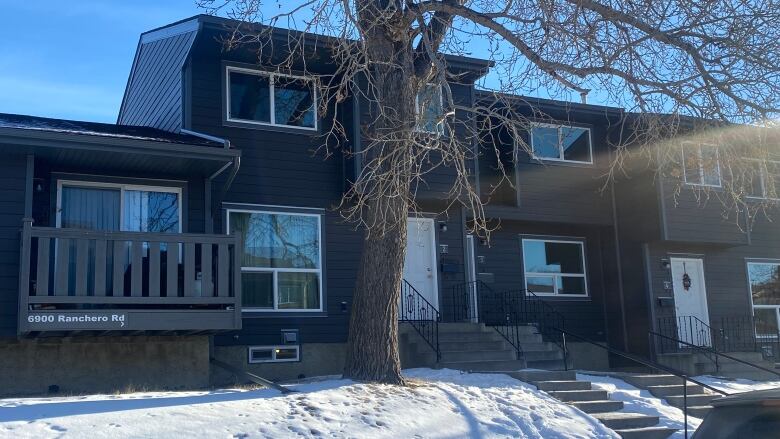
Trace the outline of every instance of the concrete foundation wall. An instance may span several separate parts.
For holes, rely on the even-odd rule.
[[[606,350],[599,348],[588,343],[568,342],[567,347],[574,368],[583,370],[602,371],[606,371],[610,370],[609,358]]]
[[[311,343],[300,345],[300,362],[260,363],[248,364],[248,346],[215,346],[213,352],[215,358],[241,369],[273,381],[279,381],[292,380],[307,377],[330,375],[339,375],[343,372],[344,362],[346,354],[346,343]],[[211,385],[217,387],[247,383],[243,379],[236,377],[231,373],[213,365],[211,372]]]
[[[23,339],[0,339],[0,396],[44,394],[50,392],[50,386],[58,386],[60,394],[95,393],[147,389],[184,389],[203,388],[209,386],[209,336],[130,336],[124,337],[90,337]]]

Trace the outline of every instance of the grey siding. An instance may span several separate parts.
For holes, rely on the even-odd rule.
[[[0,193],[0,336],[16,336],[17,329],[19,270],[20,233],[24,209],[26,172],[26,157],[5,154],[0,165],[0,185],[3,189]]]
[[[744,218],[731,211],[726,207],[729,202],[719,188],[715,188],[705,191],[698,190],[695,186],[685,185],[678,180],[666,178],[663,182],[661,195],[663,199],[663,211],[665,238],[670,241],[680,241],[696,243],[747,244],[748,240]]]
[[[524,289],[524,276],[520,235],[546,235],[552,237],[584,238],[586,249],[586,258],[589,295],[588,299],[554,298],[545,299],[557,310],[565,315],[567,329],[584,336],[602,340],[607,339],[604,307],[607,290],[616,284],[614,271],[604,263],[612,261],[607,254],[613,247],[608,228],[576,225],[561,225],[503,220],[500,229],[492,233],[489,246],[476,245],[476,256],[485,256],[485,264],[477,264],[477,273],[492,273],[494,281],[489,285],[495,291],[519,290]]]
[[[150,41],[146,41],[142,38],[137,51],[118,118],[120,124],[149,126],[175,132],[183,125],[183,98],[182,94],[183,66],[196,35],[196,29],[171,36]]]

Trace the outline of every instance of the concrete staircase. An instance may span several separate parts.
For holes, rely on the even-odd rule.
[[[624,406],[623,401],[611,401],[606,390],[593,390],[590,382],[577,380],[575,371],[547,371],[527,370],[508,373],[510,376],[534,385],[559,400],[575,407],[592,416],[624,438],[629,439],[664,439],[675,433],[675,429],[659,426],[659,417],[635,413],[621,412]]]
[[[671,405],[682,410],[684,405],[683,386],[682,379],[674,375],[660,374],[627,374],[625,375],[620,375],[620,378],[638,388],[647,390],[653,395],[659,398],[664,399]],[[687,383],[688,414],[693,417],[702,418],[712,409],[710,402],[715,398],[719,397],[720,395],[693,383]]]
[[[471,323],[439,323],[439,345],[442,359],[435,361],[435,354],[429,345],[423,341],[413,328],[401,328],[401,339],[403,346],[402,360],[406,359],[404,367],[416,367],[422,365],[430,365],[440,368],[447,368],[472,372],[514,371],[527,368],[550,369],[563,369],[563,354],[556,344],[543,341],[542,337],[532,325],[519,327],[522,352],[519,359],[515,348],[501,335],[494,329],[483,324]]]
[[[662,354],[658,356],[658,362],[678,370],[684,371],[691,376],[706,375],[715,375],[730,378],[742,378],[754,380],[780,380],[778,376],[724,357],[718,357],[719,366],[716,370],[714,361],[702,353],[676,353],[672,354]],[[771,370],[775,369],[774,362],[765,360],[760,352],[729,352],[728,355]]]

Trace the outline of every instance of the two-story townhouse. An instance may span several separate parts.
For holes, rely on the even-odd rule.
[[[217,17],[197,16],[144,33],[140,39],[116,125],[0,115],[0,142],[4,147],[1,231],[4,237],[0,361],[7,393],[106,390],[129,386],[190,387],[226,384],[234,374],[210,365],[209,358],[274,379],[340,373],[343,364],[352,296],[363,236],[334,209],[361,165],[348,153],[361,150],[361,125],[367,120],[365,103],[350,95],[336,112],[347,133],[327,160],[319,153],[333,116],[317,114],[317,89],[302,71],[281,72],[258,63],[256,48],[250,45],[226,52],[219,39],[236,23]],[[478,144],[457,129],[448,132],[476,150],[475,182],[488,203],[485,213],[497,227],[489,240],[467,234],[470,214],[460,209],[445,210],[451,170],[443,169],[427,175],[427,186],[417,195],[424,214],[411,218],[402,292],[402,359],[405,365],[435,365],[473,370],[562,367],[561,340],[542,329],[559,325],[581,336],[647,356],[664,347],[647,337],[653,330],[686,340],[681,322],[702,321],[711,340],[722,317],[740,316],[730,331],[755,342],[752,316],[755,311],[762,328],[776,329],[779,245],[773,223],[760,218],[748,233],[722,217],[716,206],[701,206],[689,195],[676,197],[669,188],[676,184],[646,172],[606,185],[604,176],[611,162],[610,142],[624,129],[625,113],[621,109],[507,95],[501,101],[533,121],[523,141],[531,151],[518,150],[518,141],[502,131],[487,137],[497,144]],[[450,56],[446,62],[457,80],[449,85],[459,107],[496,99],[473,85],[491,67],[488,61]],[[569,363],[588,369],[616,367],[601,348],[568,340]],[[320,36],[307,36],[316,50],[306,71],[323,74],[334,71]],[[706,184],[717,189],[716,176],[701,172],[684,176],[686,187]],[[513,185],[499,184],[499,159]],[[290,30],[273,30],[282,48]],[[751,351],[747,342],[731,348]]]

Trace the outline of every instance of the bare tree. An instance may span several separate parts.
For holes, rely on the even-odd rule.
[[[500,128],[518,143],[514,154],[531,149],[523,139],[530,122],[546,116],[539,111],[519,112],[507,96],[539,92],[554,98],[583,99],[589,94],[626,110],[607,179],[626,171],[629,160],[642,155],[657,173],[685,168],[669,139],[684,125],[700,136],[701,126],[727,137],[735,123],[766,127],[780,112],[780,4],[775,0],[652,1],[648,0],[307,0],[264,3],[260,0],[199,0],[202,8],[238,20],[226,42],[229,48],[252,43],[261,61],[280,70],[307,70],[307,56],[323,46],[333,58],[333,73],[308,72],[318,79],[320,113],[336,113],[348,95],[357,95],[368,108],[369,119],[362,125],[363,148],[355,153],[364,166],[340,205],[342,216],[357,223],[365,233],[365,247],[354,294],[345,377],[402,384],[397,340],[399,287],[402,277],[408,216],[417,211],[415,195],[429,173],[440,167],[454,168],[456,176],[450,189],[447,203],[463,205],[471,211],[475,232],[489,233],[483,207],[485,202],[475,188],[471,164],[476,153],[470,144],[487,141]],[[461,81],[444,54],[469,55],[493,61],[492,74],[480,86],[495,93],[494,98],[475,105],[463,105],[454,98],[449,84]],[[322,37],[289,32],[282,49],[275,51],[271,27],[292,28]],[[751,155],[763,161],[773,153],[767,142],[744,142],[735,156],[745,157],[744,143],[761,152]],[[346,130],[334,117],[322,145],[336,144]],[[438,92],[426,92],[431,86],[441,90],[444,112],[425,113],[426,99],[437,100]],[[746,172],[734,170],[734,182],[745,179]],[[735,185],[733,193],[738,201],[745,193]]]

